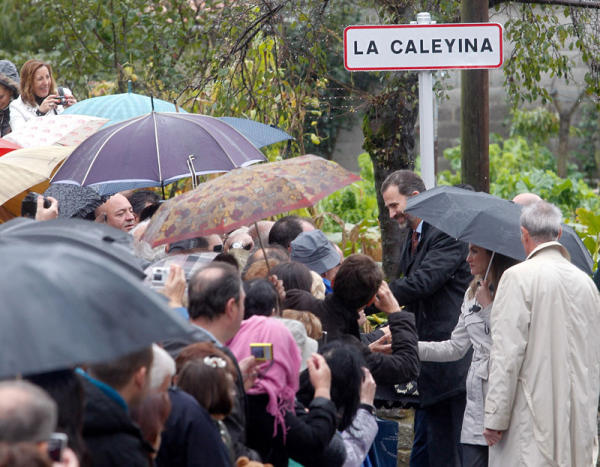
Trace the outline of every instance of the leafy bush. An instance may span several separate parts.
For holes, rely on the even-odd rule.
[[[511,199],[517,194],[524,192],[531,192],[556,205],[562,210],[565,217],[569,219],[576,219],[576,209],[581,207],[596,212],[600,210],[600,198],[583,180],[581,175],[574,166],[570,166],[569,177],[565,179],[558,177],[555,172],[555,161],[551,152],[545,147],[537,143],[529,143],[523,136],[516,136],[502,140],[498,136],[494,136],[489,148],[490,166],[490,193],[505,199]],[[460,165],[461,161],[460,146],[445,150],[444,157],[450,161],[451,171],[443,171],[438,176],[438,184],[453,184],[460,183]]]

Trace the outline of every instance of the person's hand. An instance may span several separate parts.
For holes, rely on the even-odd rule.
[[[385,334],[381,338],[369,344],[369,349],[373,352],[381,353],[386,354],[391,354],[392,352],[391,335]]]
[[[66,103],[64,107],[67,108],[77,103],[77,101],[75,97],[71,94],[72,95],[67,95],[65,94]]]
[[[493,430],[486,428],[485,427],[483,434],[484,438],[485,438],[488,445],[488,446],[492,446],[499,442],[502,438],[503,434],[503,431]]]
[[[79,467],[80,463],[76,455],[72,449],[66,446],[63,450],[61,460],[60,462],[52,462],[53,467]]]
[[[389,314],[400,311],[401,309],[389,286],[386,281],[383,281],[380,286],[374,300],[374,304],[379,310],[384,312],[389,315]]]
[[[274,286],[278,294],[280,303],[283,303],[286,297],[286,291],[282,280],[278,279],[276,275],[273,274],[268,277],[268,279]]]
[[[361,308],[358,313],[358,326],[362,328],[367,321],[367,319],[365,313],[364,308]]]
[[[183,307],[183,298],[187,284],[184,271],[182,267],[176,264],[170,264],[169,273],[163,289],[162,289],[161,293],[169,299],[169,306],[173,308]]]
[[[360,390],[360,402],[369,405],[373,405],[376,389],[376,384],[373,377],[368,368],[362,367],[364,375]]]
[[[322,355],[314,353],[307,361],[307,369],[308,367],[310,381],[315,390],[314,397],[322,397],[330,399],[331,379],[331,371],[326,361]]]
[[[54,94],[50,94],[45,98],[39,106],[39,112],[45,114],[54,109],[55,109],[60,102],[60,98],[58,95]]]
[[[486,307],[492,303],[492,298],[491,293],[489,287],[489,280],[483,280],[478,283],[478,287],[475,294],[475,298],[482,308]]]
[[[36,221],[43,221],[55,219],[58,217],[58,200],[53,197],[49,196],[45,198],[51,203],[49,208],[44,208],[44,197],[40,195],[37,198],[37,208],[35,218]]]
[[[258,368],[261,363],[262,362],[258,362],[254,356],[249,356],[237,362],[238,363],[243,380],[244,388],[247,392],[251,387],[252,388],[258,376]]]

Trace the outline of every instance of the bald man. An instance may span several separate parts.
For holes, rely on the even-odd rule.
[[[131,204],[126,197],[118,193],[109,198],[105,203],[96,208],[95,213],[95,222],[105,223],[117,229],[128,232],[134,228],[137,223]]]
[[[539,196],[533,193],[522,193],[515,196],[512,201],[517,204],[519,204],[523,206],[527,206],[542,200]]]

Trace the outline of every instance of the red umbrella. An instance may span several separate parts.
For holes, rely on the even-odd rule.
[[[22,148],[19,145],[10,141],[0,138],[0,156],[1,156],[11,151]]]

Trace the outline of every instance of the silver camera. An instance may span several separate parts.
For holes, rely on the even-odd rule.
[[[152,285],[157,286],[164,286],[167,280],[169,273],[169,267],[153,267],[151,273],[151,277]]]

